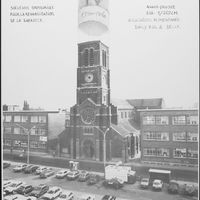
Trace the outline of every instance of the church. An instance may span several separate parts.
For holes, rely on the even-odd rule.
[[[135,116],[134,111],[134,107],[130,105],[127,101],[123,101],[117,102],[117,106],[111,99],[109,60],[109,47],[104,44],[100,41],[89,41],[78,44],[78,59],[77,78],[76,99],[76,103],[70,110],[70,125],[67,132],[70,149],[70,154],[72,159],[78,159],[102,161],[121,161],[126,162],[130,159],[140,158],[140,132],[138,126],[134,126],[133,119]]]

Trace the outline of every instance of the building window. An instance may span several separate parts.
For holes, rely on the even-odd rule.
[[[37,135],[46,135],[46,130],[42,128],[38,128],[36,132]]]
[[[186,124],[186,117],[184,116],[176,116],[172,117],[172,124],[175,125],[182,125]]]
[[[30,147],[33,148],[38,148],[38,142],[36,141],[30,141]]]
[[[20,147],[21,145],[21,141],[19,140],[14,140],[14,146],[16,147]]]
[[[47,148],[46,147],[46,142],[38,142],[38,148],[43,149]]]
[[[194,125],[198,125],[198,116],[191,116],[187,117],[187,124]]]
[[[125,112],[125,118],[127,118],[127,112]]]
[[[181,132],[177,133],[173,133],[173,141],[180,141],[181,143],[181,141],[185,142],[186,140],[186,133],[184,132]]]
[[[5,139],[4,141],[4,145],[7,146],[12,146],[12,141],[10,140]]]
[[[156,124],[159,125],[168,125],[169,121],[168,116],[156,116]]]
[[[88,66],[88,61],[89,53],[88,49],[85,49],[84,54],[84,66]]]
[[[93,128],[91,127],[84,127],[84,131],[83,129],[85,135],[86,134],[89,135],[87,134],[92,135],[93,135]]]
[[[186,158],[186,148],[181,148],[183,149],[179,148],[175,148],[177,149],[174,149],[173,156],[174,154],[174,158]]]
[[[21,122],[21,116],[14,116],[14,122]]]
[[[14,134],[21,134],[21,129],[17,127],[14,127]]]
[[[28,146],[27,142],[23,141],[21,143],[21,147],[28,147]]]
[[[188,149],[187,155],[189,157],[187,158],[198,159],[198,150],[196,150]]]
[[[165,132],[144,132],[143,137],[144,140],[148,140],[163,141],[169,141],[169,133]]]
[[[34,128],[33,127],[30,131],[31,136],[32,135],[36,135],[36,129]]]
[[[22,116],[22,122],[28,122],[28,116]]]
[[[10,115],[5,115],[5,119],[4,117],[5,122],[11,122],[12,120],[12,116]]]
[[[94,49],[92,47],[90,50],[90,66],[93,66],[94,64]]]
[[[105,68],[107,64],[106,61],[106,51],[102,50],[102,63]]]
[[[39,122],[42,123],[46,123],[46,116],[39,116]]]
[[[161,157],[169,157],[169,149],[161,148],[144,148],[143,151],[143,155],[146,156]]]
[[[11,134],[11,127],[4,127],[4,132],[2,133],[7,134]]]
[[[190,142],[198,142],[198,133],[189,133],[191,132],[187,133],[187,141]]]
[[[143,124],[146,125],[151,125],[155,124],[155,116],[144,116],[143,119]]]
[[[123,112],[121,112],[121,118],[123,118]]]
[[[38,116],[31,116],[31,122],[34,123],[38,123]]]

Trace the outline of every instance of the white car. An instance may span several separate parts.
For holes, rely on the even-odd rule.
[[[85,194],[81,196],[80,199],[81,200],[95,200],[95,196],[91,194]]]
[[[4,197],[4,200],[26,200],[26,197],[22,195],[18,194],[14,194],[16,195],[11,195]]]
[[[24,200],[37,200],[38,198],[37,197],[29,196],[27,198],[26,196]]]
[[[3,189],[4,189],[9,186],[9,185],[13,183],[13,180],[5,180],[7,181],[3,181]]]
[[[62,170],[56,173],[56,178],[65,178],[63,177],[67,176],[68,172],[70,171],[68,170]]]
[[[42,199],[46,199],[51,200],[56,198],[60,196],[62,192],[62,189],[59,187],[55,187],[57,186],[50,188],[49,191],[42,196]]]
[[[7,187],[6,188],[4,191],[6,194],[11,194],[21,186],[25,184],[24,182],[20,181],[13,181],[13,183],[12,183]]]
[[[22,164],[15,166],[13,169],[14,172],[20,172],[24,170],[28,165],[26,164]]]
[[[70,200],[74,199],[74,194],[72,192],[68,191],[63,193],[55,200]]]
[[[163,184],[163,182],[161,180],[157,179],[156,178],[153,182],[153,185],[152,186],[154,190],[162,190]]]
[[[142,178],[140,183],[140,187],[144,189],[147,189],[149,186],[149,178]]]

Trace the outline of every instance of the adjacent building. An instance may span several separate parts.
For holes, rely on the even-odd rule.
[[[142,161],[157,162],[183,163],[190,164],[198,164],[198,144],[199,140],[198,123],[198,109],[144,109],[142,110],[138,110],[140,117],[141,144],[141,157]]]
[[[33,110],[22,110],[20,111],[3,111],[3,148],[13,150],[27,150],[28,144],[28,134],[30,134],[29,143],[30,141],[30,150],[40,152],[47,152],[50,148],[50,141],[58,136],[65,128],[65,114],[59,111],[55,111]]]

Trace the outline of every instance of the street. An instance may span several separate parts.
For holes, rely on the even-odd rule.
[[[118,200],[122,199],[143,200],[178,200],[193,199],[195,198],[178,195],[174,195],[168,194],[168,193],[164,187],[163,191],[157,192],[150,190],[152,189],[144,190],[140,189],[139,187],[139,183],[137,182],[134,184],[126,184],[123,188],[118,190],[112,189],[108,189],[102,186],[102,182],[97,183],[97,184],[92,186],[88,186],[85,182],[72,181],[68,181],[66,178],[62,179],[59,179],[55,178],[55,175],[47,178],[45,179],[40,179],[38,175],[30,174],[25,174],[22,172],[14,173],[12,170],[16,163],[12,162],[12,163],[10,167],[3,170],[3,179],[14,179],[23,181],[34,186],[36,186],[40,184],[40,183],[44,183],[50,186],[58,186],[65,190],[73,191],[76,196],[80,196],[83,193],[95,194],[96,199],[99,200],[105,195],[108,194],[116,196]],[[52,168],[56,171],[55,172],[59,171],[59,168]]]

